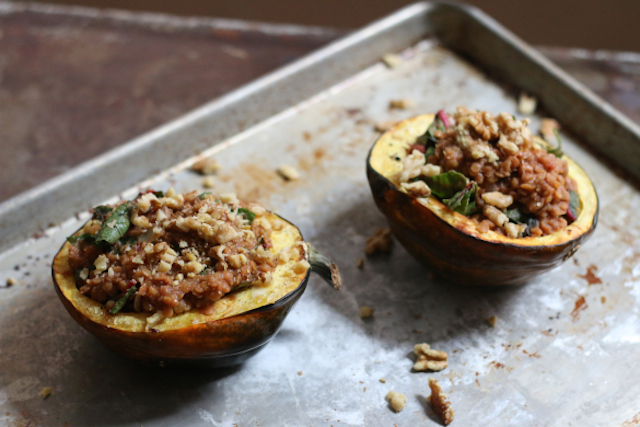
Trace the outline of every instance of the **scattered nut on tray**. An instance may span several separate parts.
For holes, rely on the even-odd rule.
[[[386,228],[382,228],[378,230],[367,240],[365,248],[365,253],[368,255],[374,255],[380,253],[389,253],[392,248],[393,241],[391,237],[392,235],[391,229]]]
[[[287,165],[281,165],[277,170],[278,174],[283,178],[288,181],[291,181],[296,180],[300,178],[300,174],[299,173],[294,167]]]
[[[448,401],[448,397],[443,391],[438,381],[433,378],[429,378],[429,386],[431,390],[431,394],[429,398],[429,401],[433,409],[439,416],[445,425],[449,425],[453,421],[455,414],[450,402]]]
[[[391,407],[396,413],[401,412],[405,408],[407,400],[406,396],[404,394],[393,391],[389,391],[384,399],[389,402]]]
[[[197,162],[192,165],[192,170],[193,170],[203,175],[210,175],[215,173],[220,170],[220,164],[215,159],[211,158],[207,158]]]
[[[371,318],[373,315],[375,310],[372,308],[368,306],[361,306],[359,309],[359,316],[364,319],[367,318]]]
[[[424,343],[414,345],[414,354],[418,357],[413,367],[413,371],[440,371],[448,367],[448,354],[445,352],[431,349],[429,345]]]

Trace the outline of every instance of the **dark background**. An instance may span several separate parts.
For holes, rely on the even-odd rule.
[[[576,47],[640,52],[640,0],[470,0],[466,2],[479,7],[528,42],[536,45]],[[183,15],[194,15],[285,23],[294,23],[342,28],[355,28],[360,27],[403,6],[414,2],[410,0],[50,0],[49,3],[83,5],[95,7],[162,12]]]

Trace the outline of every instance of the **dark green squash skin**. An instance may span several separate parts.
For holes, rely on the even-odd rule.
[[[554,245],[528,246],[483,240],[459,230],[439,217],[411,196],[398,190],[395,185],[372,168],[370,161],[372,148],[367,159],[367,176],[376,205],[387,218],[391,229],[398,240],[412,256],[447,282],[465,285],[493,286],[500,285],[522,285],[532,278],[558,266],[572,256],[582,243],[586,241],[593,232],[597,223],[599,206],[588,230],[572,239]]]
[[[76,322],[100,341],[104,346],[125,357],[153,366],[190,366],[214,368],[236,365],[241,363],[258,353],[277,333],[287,315],[306,289],[311,269],[308,270],[298,287],[274,303],[230,317],[189,326],[184,328],[168,331],[129,332],[107,327],[86,317],[64,296],[57,283],[56,273],[69,277],[73,273],[55,271],[55,263],[53,263],[52,274],[55,291],[69,313]]]

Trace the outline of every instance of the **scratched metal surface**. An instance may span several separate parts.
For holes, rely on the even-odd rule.
[[[520,288],[474,289],[453,287],[435,280],[397,244],[390,256],[368,258],[362,271],[355,267],[367,237],[386,223],[371,200],[364,170],[367,151],[377,136],[372,125],[379,120],[397,120],[443,107],[450,109],[459,104],[516,113],[513,94],[431,38],[404,52],[402,65],[390,70],[379,63],[206,151],[225,166],[216,178],[215,192],[235,191],[241,196],[260,201],[297,224],[306,238],[339,262],[346,286],[339,294],[314,279],[274,340],[257,356],[239,367],[206,372],[146,370],[111,353],[73,322],[55,296],[49,278],[50,261],[60,243],[88,216],[83,214],[49,230],[44,237],[22,243],[0,255],[0,283],[13,276],[19,284],[0,290],[0,423],[7,425],[238,426],[332,425],[337,426],[439,425],[427,402],[429,376],[440,380],[456,411],[455,425],[630,426],[640,422],[638,370],[640,271],[640,194],[637,189],[614,174],[570,135],[563,135],[565,151],[586,169],[600,195],[600,224],[590,241],[566,264]],[[141,188],[188,190],[201,187],[202,178],[188,171],[191,159],[121,194],[129,198]],[[421,341],[450,354],[449,368],[437,374],[412,373],[411,347]],[[394,415],[383,398],[390,389],[408,395],[407,409]],[[293,164],[303,175],[299,181],[283,183],[274,171],[282,163]],[[408,110],[388,110],[389,99],[411,98],[416,105]],[[360,304],[376,308],[374,318],[364,321],[357,315]],[[38,394],[45,385],[53,388],[53,395],[44,401]],[[493,314],[500,318],[493,329],[482,321]],[[537,129],[539,117],[534,115],[532,127]]]

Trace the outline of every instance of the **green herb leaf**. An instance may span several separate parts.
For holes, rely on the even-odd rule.
[[[209,268],[208,267],[204,267],[206,268],[202,270],[199,274],[202,276],[207,275],[205,274],[209,274],[208,273]]]
[[[478,188],[476,182],[471,181],[464,188],[449,199],[443,200],[451,210],[467,216],[471,215],[477,211],[475,200],[475,196]]]
[[[252,223],[256,216],[256,214],[248,209],[241,207],[239,209],[238,207],[237,213],[244,216],[250,223]]]
[[[111,314],[115,314],[121,310],[124,306],[129,298],[137,291],[137,286],[133,285],[127,291],[116,303],[113,308],[109,311]]]
[[[123,203],[115,209],[109,218],[104,221],[100,230],[96,237],[96,242],[106,242],[112,244],[125,235],[130,226],[130,211],[133,206],[129,203]]]
[[[154,194],[157,198],[161,198],[165,197],[164,192],[162,191],[158,191],[154,192]]]
[[[71,236],[67,237],[67,241],[72,244],[76,244],[78,240],[85,240],[90,242],[94,240],[96,235],[92,235],[87,233],[83,233],[83,234],[76,236]]]
[[[102,222],[106,218],[107,214],[113,211],[113,207],[106,206],[100,205],[102,206],[98,206],[93,209],[93,214],[92,219],[101,221]]]
[[[203,200],[208,196],[212,194],[212,192],[204,192],[197,196],[198,199]]]
[[[554,154],[555,156],[559,158],[563,156],[563,153],[561,149],[561,144],[562,142],[558,132],[557,128],[554,128],[553,132],[556,137],[558,145],[556,148],[552,149],[545,147],[548,153]]]
[[[574,222],[578,217],[581,209],[580,199],[578,193],[573,190],[570,190],[570,202],[569,207],[567,212],[567,216]]]
[[[433,194],[442,199],[448,199],[454,197],[454,195],[465,188],[469,181],[465,176],[458,172],[454,171],[449,171],[435,176],[422,178],[429,186]]]

